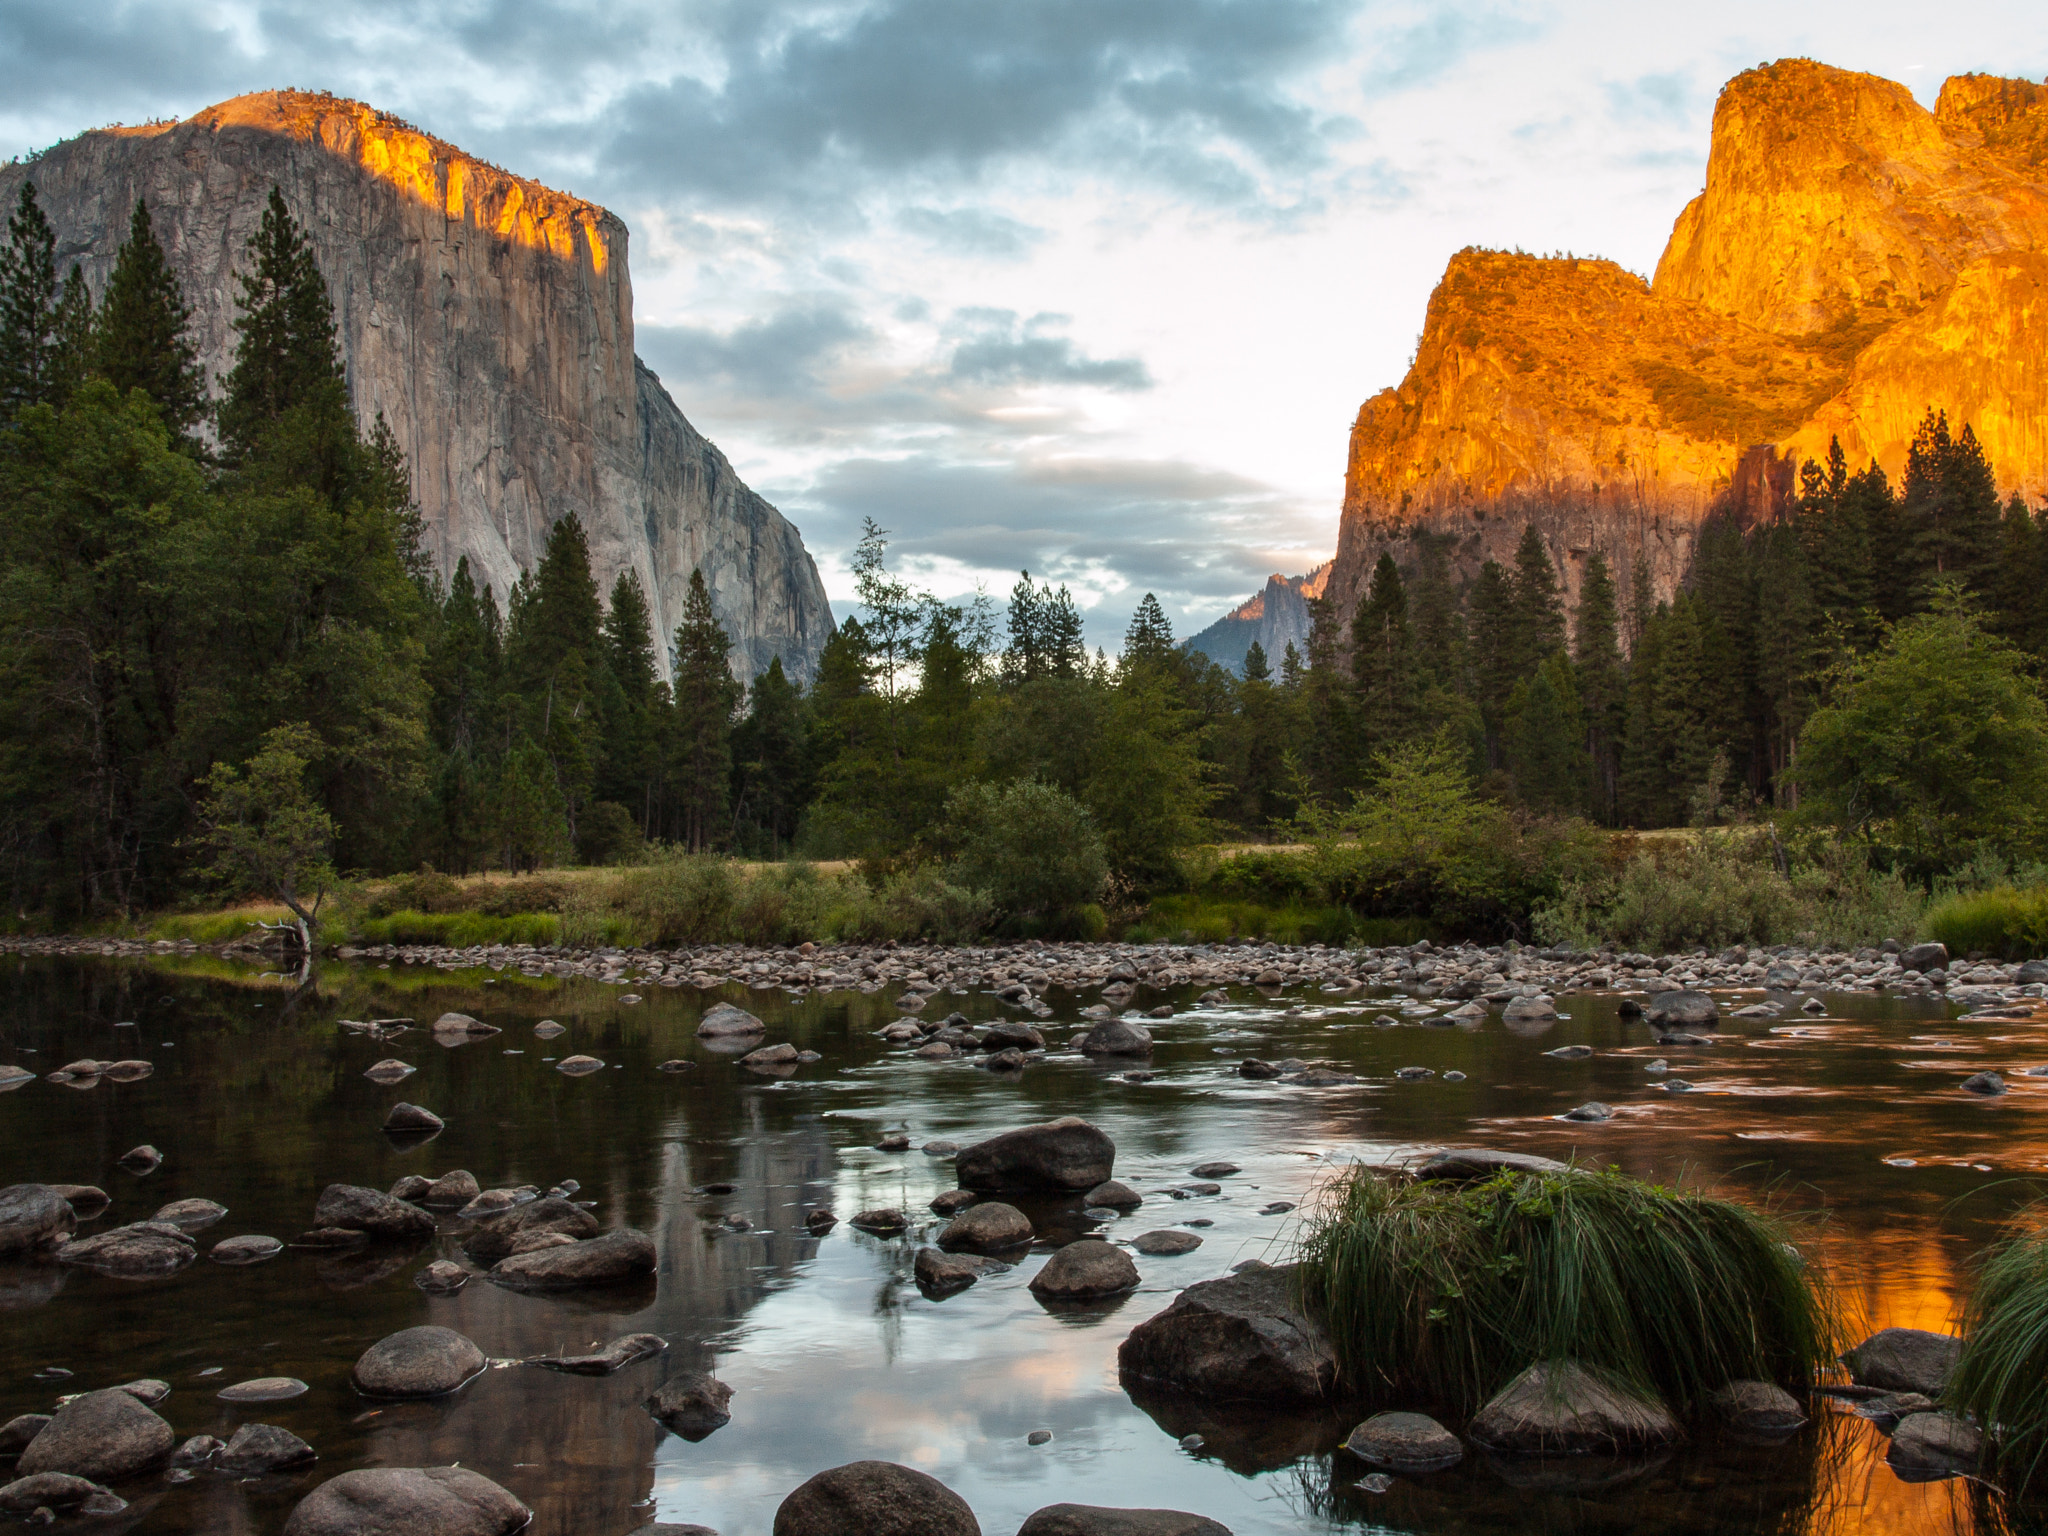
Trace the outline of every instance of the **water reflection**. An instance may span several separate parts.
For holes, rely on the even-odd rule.
[[[1948,1326],[1969,1259],[2048,1165],[2028,1078],[1990,1104],[1956,1090],[1963,1075],[2048,1058],[2048,1032],[2028,1022],[1954,1023],[1935,1002],[1837,998],[1819,1020],[1735,1020],[1712,1047],[1657,1046],[1605,998],[1568,998],[1562,1019],[1525,1038],[1491,1020],[1432,1028],[1441,1010],[1382,997],[1239,998],[1160,1022],[1152,1078],[1065,1058],[1010,1075],[908,1060],[871,1034],[896,1015],[890,996],[730,994],[820,1061],[781,1079],[749,1073],[693,1037],[706,997],[651,987],[637,1006],[596,982],[339,967],[297,992],[212,961],[152,964],[15,961],[0,1015],[0,1060],[42,1073],[78,1056],[149,1058],[151,1077],[63,1093],[40,1079],[0,1098],[0,1179],[99,1184],[114,1197],[96,1231],[193,1195],[220,1200],[230,1215],[203,1238],[301,1232],[323,1185],[470,1169],[486,1187],[578,1179],[602,1226],[635,1225],[655,1238],[660,1272],[642,1286],[570,1296],[514,1295],[479,1280],[452,1296],[427,1296],[411,1280],[429,1259],[459,1256],[459,1222],[414,1249],[307,1252],[233,1271],[206,1262],[144,1286],[38,1263],[0,1267],[0,1417],[47,1408],[54,1392],[156,1374],[175,1385],[165,1410],[181,1434],[228,1431],[250,1416],[300,1433],[323,1458],[303,1477],[240,1483],[211,1477],[139,1498],[122,1528],[151,1532],[273,1531],[305,1487],[348,1466],[461,1461],[504,1483],[538,1510],[535,1535],[620,1536],[657,1517],[766,1534],[779,1498],[820,1467],[869,1456],[919,1465],[960,1491],[992,1533],[1055,1500],[1200,1509],[1240,1532],[1329,1531],[2000,1531],[2036,1528],[1967,1485],[1899,1482],[1871,1425],[1830,1411],[1790,1443],[1764,1447],[1711,1436],[1644,1463],[1491,1464],[1360,1492],[1364,1467],[1336,1449],[1351,1414],[1226,1413],[1119,1385],[1115,1346],[1185,1284],[1284,1250],[1319,1177],[1356,1157],[1389,1162],[1444,1144],[1483,1144],[1609,1163],[1646,1177],[1716,1183],[1808,1213],[1813,1245],[1867,1325]],[[918,1293],[909,1260],[930,1226],[887,1241],[841,1226],[821,1240],[803,1226],[807,1211],[901,1206],[921,1221],[951,1166],[915,1150],[1069,1112],[1090,1117],[1118,1141],[1117,1172],[1146,1202],[1101,1226],[1112,1239],[1199,1221],[1195,1253],[1140,1260],[1142,1288],[1105,1306],[1049,1310],[1027,1290],[1043,1251],[1099,1225],[1073,1201],[1026,1202],[1040,1249],[942,1302]],[[460,1329],[502,1365],[443,1403],[370,1404],[346,1385],[355,1356],[385,1333],[427,1321]],[[694,1445],[666,1433],[641,1407],[655,1385],[681,1370],[713,1370],[734,1389],[731,1423]],[[672,1346],[609,1377],[572,1377],[515,1363],[646,1331]],[[341,1029],[340,1019],[432,1018],[469,1012],[504,1031],[441,1051],[428,1028],[374,1035]],[[1252,1055],[1325,1062],[1359,1081],[1323,1090],[1238,1077],[1236,1062]],[[278,1373],[311,1382],[307,1397],[240,1415],[212,1398],[221,1383]],[[380,1126],[401,1097],[444,1116],[448,1128],[425,1144],[394,1145]],[[1216,1195],[1179,1198],[1195,1164],[1223,1157],[1243,1167]],[[137,1177],[115,1161],[143,1140],[165,1151],[162,1168]],[[418,1066],[402,1083],[379,1087],[363,1069],[392,1054]],[[1574,1125],[1555,1116],[1595,1098],[1618,1110],[1607,1124]],[[993,997],[946,999],[977,1020],[1013,1013]],[[553,1070],[573,1053],[607,1063],[581,1079]],[[902,1126],[913,1150],[876,1151],[880,1130]],[[31,1378],[51,1363],[78,1373],[63,1389]],[[1062,1024],[1094,998],[1052,996]],[[1543,1054],[1565,1043],[1593,1048],[1578,1061]]]

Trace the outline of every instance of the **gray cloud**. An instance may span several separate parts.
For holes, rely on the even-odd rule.
[[[1375,46],[1365,73],[1366,85],[1378,91],[1411,89],[1437,80],[1476,51],[1525,41],[1537,35],[1541,28],[1529,20],[1491,6],[1480,7],[1454,3],[1434,3],[1424,22],[1389,34]]]
[[[653,368],[701,387],[709,384],[760,396],[811,397],[822,391],[826,375],[844,355],[869,339],[871,332],[841,303],[826,298],[795,303],[765,318],[725,332],[683,325],[641,325],[636,328],[636,348]]]
[[[1014,259],[1025,255],[1045,238],[1046,231],[985,208],[941,209],[917,205],[897,212],[897,226],[941,248],[959,254]]]
[[[1095,359],[1084,354],[1070,338],[1049,333],[1049,326],[1064,318],[1041,314],[1020,325],[1013,312],[974,311],[969,319],[975,333],[955,347],[945,376],[952,381],[979,385],[1017,387],[1064,384],[1101,387],[1122,392],[1149,389],[1153,381],[1141,358]]]

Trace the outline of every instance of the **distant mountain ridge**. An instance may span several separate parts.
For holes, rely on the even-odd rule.
[[[1221,666],[1241,675],[1245,659],[1254,641],[1262,647],[1276,676],[1286,647],[1290,642],[1305,654],[1310,627],[1309,601],[1323,595],[1332,564],[1326,561],[1304,576],[1271,575],[1261,591],[1184,643],[1187,649],[1204,654]]]
[[[1805,60],[1784,60],[1731,79],[1717,100],[1705,188],[1680,214],[1652,282],[1605,261],[1470,249],[1454,256],[1430,300],[1422,338],[1406,378],[1362,405],[1352,431],[1331,599],[1341,617],[1353,612],[1382,550],[1411,567],[1417,533],[1447,538],[1454,574],[1468,581],[1485,559],[1508,560],[1525,524],[1537,526],[1572,595],[1596,550],[1620,579],[1640,564],[1661,598],[1678,586],[1700,521],[1722,511],[1747,522],[1782,511],[1802,460],[1822,457],[1837,436],[1855,468],[1874,458],[1896,479],[1914,430],[1930,406],[1972,425],[2007,493],[2048,494],[2048,117],[2048,85],[1988,76],[1952,77],[1931,113],[1898,83]]]

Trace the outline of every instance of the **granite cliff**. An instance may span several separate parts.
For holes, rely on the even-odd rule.
[[[1716,106],[1705,188],[1679,215],[1652,282],[1603,261],[1470,250],[1455,255],[1431,299],[1417,356],[1402,383],[1367,400],[1353,426],[1331,600],[1348,614],[1383,548],[1401,556],[1418,530],[1455,537],[1455,565],[1468,576],[1484,558],[1506,559],[1527,522],[1543,531],[1573,593],[1589,553],[1600,549],[1620,576],[1641,561],[1661,596],[1682,580],[1698,523],[1717,510],[1748,520],[1781,511],[1801,460],[1821,456],[1836,435],[1855,464],[1874,458],[1896,477],[1914,428],[1931,405],[1972,424],[1998,471],[2003,492],[2048,493],[2048,189],[2048,86],[1981,75],[1949,79],[1931,112],[1895,82],[1794,59],[1744,73],[1726,85]]]
[[[603,208],[493,167],[366,105],[325,95],[266,91],[221,103],[181,122],[87,132],[20,166],[0,167],[0,198],[11,207],[22,179],[31,179],[58,235],[60,271],[79,262],[96,294],[106,281],[136,198],[144,198],[194,314],[195,340],[210,377],[224,376],[233,361],[234,275],[273,183],[308,231],[333,298],[351,393],[364,420],[382,412],[408,455],[435,562],[446,573],[464,556],[502,600],[517,576],[537,560],[552,522],[574,511],[586,524],[597,576],[607,592],[620,571],[637,571],[661,636],[674,631],[693,568],[702,568],[720,619],[735,639],[734,672],[748,680],[778,655],[794,675],[806,678],[833,625],[822,583],[796,529],[740,480],[722,453],[690,425],[656,376],[635,357],[627,226]]]
[[[1256,641],[1265,653],[1271,670],[1277,677],[1287,645],[1291,643],[1305,656],[1311,627],[1309,601],[1322,595],[1331,568],[1327,561],[1304,576],[1270,575],[1262,590],[1185,642],[1185,648],[1202,654],[1231,671],[1241,674],[1250,646]]]

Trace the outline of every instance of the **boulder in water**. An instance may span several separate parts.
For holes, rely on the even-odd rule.
[[[1090,1190],[1111,1179],[1116,1145],[1106,1133],[1078,1118],[1067,1117],[1010,1131],[962,1149],[956,1156],[956,1176],[961,1187],[981,1191],[1021,1190],[1066,1193]]]
[[[49,1186],[37,1184],[16,1184],[0,1190],[0,1254],[13,1254],[53,1248],[64,1242],[76,1229],[77,1215],[71,1203]]]
[[[1880,1330],[1841,1357],[1855,1383],[1891,1391],[1910,1391],[1938,1397],[1959,1357],[1962,1341],[1955,1336],[1923,1330],[1893,1327]]]
[[[488,1274],[492,1282],[520,1291],[556,1291],[615,1284],[653,1274],[658,1259],[652,1239],[642,1232],[623,1227],[595,1238],[511,1254],[497,1263]]]
[[[1665,1445],[1680,1439],[1680,1428],[1665,1406],[1598,1377],[1574,1360],[1533,1364],[1494,1396],[1469,1423],[1470,1438],[1496,1451],[1526,1454],[1616,1453]]]
[[[282,1471],[310,1464],[318,1458],[310,1445],[289,1431],[272,1425],[249,1423],[239,1427],[213,1463],[222,1471],[241,1476],[253,1476]]]
[[[21,1475],[60,1472],[107,1483],[138,1476],[165,1464],[176,1444],[176,1437],[170,1425],[131,1394],[117,1388],[85,1393],[64,1404],[22,1452],[17,1466]]]
[[[481,1350],[465,1336],[446,1327],[420,1326],[399,1331],[371,1346],[358,1360],[351,1375],[354,1386],[366,1396],[399,1399],[436,1397],[456,1390],[484,1370],[487,1362]]]
[[[828,1469],[813,1476],[784,1499],[774,1515],[773,1536],[981,1536],[981,1528],[967,1503],[929,1475],[893,1463],[866,1460]]]
[[[344,1473],[320,1485],[298,1503],[283,1526],[283,1536],[470,1536],[511,1536],[532,1522],[533,1512],[505,1490],[480,1474],[458,1467],[439,1468],[365,1468]]]
[[[681,1437],[694,1443],[701,1440],[730,1421],[731,1387],[708,1375],[692,1372],[672,1377],[646,1399],[644,1407],[656,1420]]]
[[[1400,1473],[1424,1473],[1445,1469],[1462,1459],[1464,1449],[1457,1437],[1427,1415],[1405,1412],[1382,1412],[1357,1425],[1344,1442],[1344,1448],[1371,1465]]]
[[[1084,1239],[1066,1245],[1052,1255],[1029,1282],[1029,1289],[1043,1301],[1074,1301],[1093,1300],[1126,1293],[1137,1286],[1141,1277],[1128,1255],[1111,1244],[1094,1239]]]
[[[434,1229],[434,1218],[423,1209],[371,1188],[333,1183],[324,1189],[316,1205],[313,1224],[315,1229],[344,1229],[364,1232],[375,1238],[398,1240],[429,1237]]]
[[[1044,1507],[1028,1516],[1016,1536],[1232,1536],[1229,1528],[1207,1517],[1180,1511],[1098,1507],[1065,1503]]]
[[[1227,1400],[1317,1402],[1330,1395],[1338,1378],[1335,1352],[1320,1323],[1305,1312],[1295,1294],[1295,1267],[1253,1264],[1231,1275],[1189,1286],[1167,1308],[1135,1329],[1118,1351],[1123,1376],[1157,1383],[1201,1398]]]

